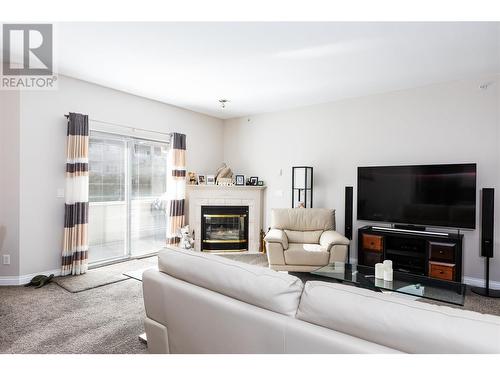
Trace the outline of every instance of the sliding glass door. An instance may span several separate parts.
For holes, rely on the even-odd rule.
[[[167,151],[167,145],[155,142],[135,140],[131,142],[130,148],[131,152],[131,181],[130,208],[130,253],[135,256],[147,254],[158,250],[165,245],[166,231],[166,213],[165,206]]]
[[[89,263],[118,259],[128,256],[127,241],[127,181],[128,177],[127,168],[127,141],[118,137],[107,136],[92,133],[90,138],[89,145]]]
[[[165,207],[166,177],[166,163],[168,144],[97,132],[91,132],[89,154],[90,177],[89,182],[89,259],[91,263],[106,262],[136,256],[141,256],[157,252],[165,245],[166,217]]]

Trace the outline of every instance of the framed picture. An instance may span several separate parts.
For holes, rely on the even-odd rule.
[[[255,186],[259,185],[258,184],[258,177],[250,177],[250,185]]]
[[[257,185],[259,186],[263,186],[264,185],[264,181],[260,180],[259,179]]]
[[[245,184],[245,176],[243,175],[236,175],[235,178],[235,185],[240,186],[246,185]]]
[[[199,185],[203,185],[206,184],[205,175],[198,175],[198,183]]]
[[[206,184],[209,185],[215,185],[215,175],[207,175],[206,178]]]
[[[196,185],[197,183],[196,173],[194,172],[188,172],[188,184],[191,185]]]

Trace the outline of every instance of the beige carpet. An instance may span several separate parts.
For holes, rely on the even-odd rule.
[[[143,320],[145,316],[141,281],[127,279],[123,281],[76,293],[68,292],[55,283],[37,289],[20,286],[12,287],[0,287],[0,353],[16,353],[23,354],[50,353],[141,354],[147,353],[147,346],[139,341],[138,336],[144,331]]]

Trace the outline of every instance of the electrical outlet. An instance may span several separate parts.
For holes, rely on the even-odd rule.
[[[3,261],[3,265],[10,265],[10,255],[8,254],[4,254],[6,255],[3,255],[2,259]]]

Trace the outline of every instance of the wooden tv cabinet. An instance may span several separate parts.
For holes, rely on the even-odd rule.
[[[463,234],[443,234],[435,232],[395,230],[388,228],[366,226],[358,229],[358,265],[372,266],[386,259],[392,260],[394,270],[419,275],[423,275],[444,280],[462,282],[462,254]]]

